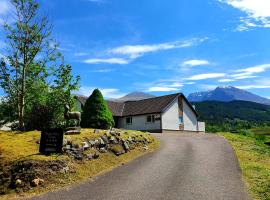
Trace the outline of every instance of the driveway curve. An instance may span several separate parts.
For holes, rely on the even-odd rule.
[[[76,185],[70,188],[57,191],[33,198],[39,200],[110,200],[177,200],[245,200],[249,198],[245,191],[244,185],[241,179],[241,173],[237,159],[232,148],[224,138],[208,134],[203,135],[199,134],[184,133],[180,134],[174,133],[172,134],[155,134],[161,139],[161,147],[158,151],[148,154],[114,170],[84,183]]]

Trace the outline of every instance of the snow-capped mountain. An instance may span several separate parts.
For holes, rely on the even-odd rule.
[[[212,101],[216,101],[229,102],[235,100],[240,100],[254,102],[262,104],[270,105],[270,99],[264,98],[244,90],[235,87],[229,86],[220,86],[222,87],[217,87],[216,89],[209,91],[193,93],[188,96],[189,101],[193,102]]]

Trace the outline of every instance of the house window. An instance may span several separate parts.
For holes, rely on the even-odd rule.
[[[147,115],[146,118],[146,122],[149,123],[154,123],[155,121],[155,115]]]
[[[126,120],[126,124],[132,124],[132,117],[127,117]]]
[[[183,116],[179,117],[179,124],[183,124],[183,117],[181,117]]]

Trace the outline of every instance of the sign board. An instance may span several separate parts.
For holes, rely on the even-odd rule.
[[[43,130],[41,134],[40,145],[39,152],[42,153],[62,153],[63,137],[63,129],[59,128],[55,129],[51,129]]]

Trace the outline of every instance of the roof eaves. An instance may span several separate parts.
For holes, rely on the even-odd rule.
[[[177,93],[176,92],[177,96],[175,96],[175,98],[169,103],[163,108],[165,109],[162,109],[161,113],[163,113],[175,100],[177,98],[183,94],[181,93]]]

